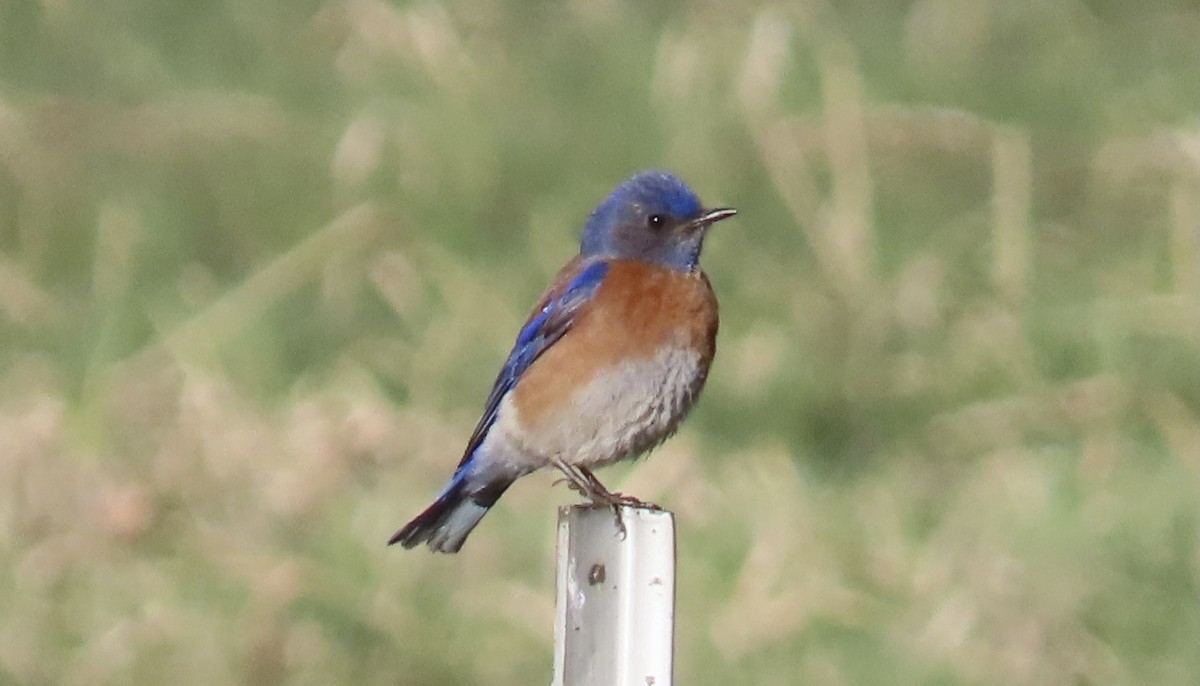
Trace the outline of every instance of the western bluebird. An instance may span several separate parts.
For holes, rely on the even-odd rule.
[[[516,479],[543,467],[559,468],[572,488],[596,503],[646,506],[635,498],[607,491],[590,470],[648,451],[671,435],[698,399],[714,355],[718,320],[718,302],[698,259],[709,226],[737,214],[732,208],[705,210],[695,192],[668,172],[646,171],[623,182],[592,213],[584,228],[579,254],[562,269],[529,316],[493,386],[483,412],[454,475],[433,503],[388,540],[409,549],[425,541],[434,552],[458,552],[469,533]]]

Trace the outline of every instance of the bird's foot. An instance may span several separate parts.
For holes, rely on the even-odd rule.
[[[661,507],[656,504],[644,501],[632,496],[617,492],[606,492],[603,497],[597,498],[594,493],[590,502],[594,505],[608,506],[611,510],[622,540],[626,538],[628,532],[622,517],[621,507],[628,507],[646,509],[653,511],[662,511]]]
[[[643,501],[633,496],[617,492],[608,491],[598,479],[587,468],[578,468],[589,482],[591,492],[586,494],[593,505],[605,505],[611,508],[622,539],[626,538],[628,533],[621,514],[620,507],[627,507],[647,509],[655,511],[662,511],[661,507],[653,503]]]
[[[618,492],[611,492],[605,491],[601,494],[597,493],[589,494],[588,496],[593,504],[610,506],[615,508],[621,506],[658,511],[662,511],[662,507],[652,502],[644,501],[633,496]]]
[[[594,504],[606,505],[614,507],[622,506],[660,511],[663,509],[656,504],[641,500],[633,496],[618,492],[609,491],[595,476],[590,470],[581,467],[577,469],[587,481],[588,488],[585,494]]]
[[[587,499],[592,506],[603,506],[611,508],[622,539],[627,536],[627,530],[622,518],[620,508],[627,507],[646,509],[654,511],[662,511],[661,506],[618,492],[611,492],[600,482],[590,470],[585,467],[555,463],[565,477],[559,481],[565,481],[569,487]]]

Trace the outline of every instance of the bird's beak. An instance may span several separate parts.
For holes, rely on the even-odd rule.
[[[737,214],[737,210],[733,208],[718,208],[707,211],[699,217],[693,220],[689,224],[689,228],[696,229],[705,228],[714,223],[731,217]]]

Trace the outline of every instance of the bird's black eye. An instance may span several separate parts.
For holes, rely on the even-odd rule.
[[[660,214],[652,214],[647,219],[647,226],[651,229],[660,229],[666,224],[666,220],[664,216]]]

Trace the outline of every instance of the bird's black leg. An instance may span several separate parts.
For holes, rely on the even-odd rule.
[[[610,505],[614,507],[621,505],[637,508],[649,509],[655,511],[662,511],[661,507],[656,504],[641,500],[635,497],[618,492],[609,492],[591,471],[584,467],[577,467],[578,470],[589,483],[592,491],[596,495],[589,495],[593,501]]]
[[[594,505],[604,505],[612,508],[616,523],[623,538],[628,534],[619,510],[620,506],[624,506],[661,511],[661,506],[622,493],[609,491],[590,470],[585,467],[567,464],[557,458],[552,464],[562,472],[569,487],[584,496]]]
[[[590,480],[583,475],[575,466],[566,464],[560,460],[556,459],[551,463],[564,474],[564,478],[559,481],[565,481],[570,489],[579,493],[590,500],[595,501],[596,497],[594,494],[594,478]]]

